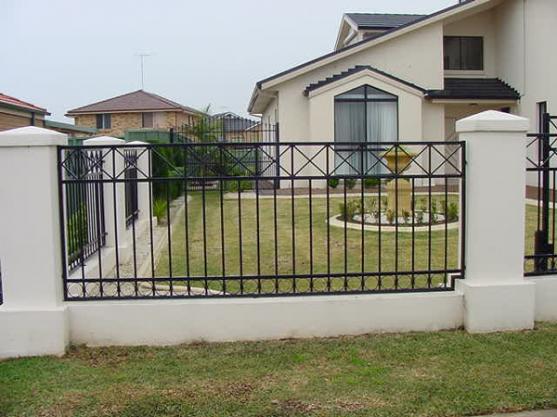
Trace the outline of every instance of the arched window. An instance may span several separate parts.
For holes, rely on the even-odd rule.
[[[368,85],[364,85],[335,97],[335,143],[352,142],[394,142],[398,140],[398,97]],[[355,146],[336,146],[337,154],[336,163],[339,174],[359,174],[361,170],[361,158]],[[374,165],[377,159],[367,153],[364,157],[364,172],[369,170]],[[377,165],[373,172],[379,172],[379,165]]]

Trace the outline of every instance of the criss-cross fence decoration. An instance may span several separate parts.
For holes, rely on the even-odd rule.
[[[530,184],[527,189],[528,198],[535,200],[535,208],[529,205],[527,210],[536,210],[535,223],[526,225],[527,243],[525,261],[525,274],[531,276],[553,274],[557,273],[557,255],[555,251],[556,231],[557,220],[555,216],[556,189],[557,161],[557,117],[544,112],[541,117],[540,132],[528,135],[527,156],[527,164],[528,180]]]
[[[107,237],[120,232],[113,247],[99,248],[92,254],[84,250],[88,243],[85,233],[76,234],[70,222],[64,222],[64,236],[77,235],[80,268],[71,269],[74,251],[67,238],[62,253],[68,267],[64,272],[65,297],[70,300],[304,295],[391,292],[448,291],[453,289],[455,279],[463,276],[465,155],[463,142],[350,143],[319,142],[187,143],[134,146],[134,158],[125,157],[127,145],[82,148],[67,146],[59,147],[61,198],[67,199],[74,189],[100,189],[114,197],[106,208],[96,196],[88,207],[98,219],[104,212],[111,227],[106,229]],[[139,200],[138,219],[124,233],[117,223],[128,218],[119,214],[125,207],[114,203],[122,188],[135,187]],[[91,161],[91,153],[100,154],[104,164],[88,163],[85,170],[74,170],[73,159]],[[80,202],[89,201],[89,194],[82,192]],[[69,206],[64,205],[64,218],[68,218]]]

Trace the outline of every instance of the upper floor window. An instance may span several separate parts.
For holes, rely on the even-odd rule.
[[[142,127],[145,128],[153,128],[154,126],[154,113],[142,113]]]
[[[484,51],[483,38],[481,37],[469,36],[446,36],[444,39],[444,70],[471,70],[482,71],[484,68]]]
[[[97,114],[96,117],[96,128],[99,129],[110,129],[111,127],[111,114]]]

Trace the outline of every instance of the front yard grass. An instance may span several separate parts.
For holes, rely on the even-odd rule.
[[[536,331],[482,335],[471,335],[461,331],[366,336],[308,340],[188,345],[162,348],[73,348],[65,358],[30,358],[0,362],[0,417],[55,416],[95,417],[236,416],[304,416],[333,417],[356,416],[462,416],[557,407],[557,324],[539,323]]]
[[[295,198],[293,207],[291,198],[277,198],[275,237],[275,206],[272,198],[259,198],[259,246],[257,239],[257,203],[255,199],[223,199],[223,229],[221,223],[220,192],[207,192],[205,198],[205,221],[202,214],[203,204],[201,193],[190,193],[192,200],[188,203],[187,236],[186,240],[186,215],[179,219],[172,237],[172,269],[169,263],[168,249],[164,251],[157,265],[156,273],[157,277],[172,277],[219,276],[223,275],[222,259],[224,254],[224,269],[227,276],[267,275],[270,279],[256,280],[243,279],[241,284],[246,292],[255,292],[258,285],[263,293],[293,292],[292,279],[274,280],[275,271],[286,276],[294,273],[299,274],[354,273],[353,277],[301,279],[296,280],[296,292],[318,291],[350,289],[382,289],[395,288],[395,280],[400,288],[428,288],[451,283],[445,274],[409,274],[413,271],[458,269],[458,229],[432,232],[430,241],[428,232],[416,233],[413,246],[411,233],[399,233],[397,240],[394,233],[364,232],[363,243],[361,230],[347,229],[345,241],[344,228],[330,226],[327,231],[327,198],[312,198],[311,220],[309,198]],[[240,282],[219,280],[207,283],[209,288],[233,293],[239,291]],[[340,197],[330,197],[329,216],[338,216],[344,199]],[[380,284],[375,276],[362,278],[360,272],[399,272],[398,277],[393,273],[383,278]],[[191,282],[193,286],[202,287],[206,284],[202,279]],[[441,207],[442,196],[435,196],[438,206]],[[449,195],[449,202],[458,202],[457,197]],[[330,263],[327,255],[327,242],[329,238]],[[361,199],[350,196],[347,201]],[[178,280],[176,285],[185,285]]]
[[[458,229],[431,232],[431,241],[427,232],[417,232],[412,243],[412,233],[398,233],[398,243],[393,232],[364,232],[363,249],[364,256],[362,261],[362,234],[360,230],[348,229],[345,236],[343,228],[331,226],[327,232],[327,203],[325,198],[314,197],[312,201],[311,231],[314,238],[310,241],[310,214],[308,198],[294,198],[294,222],[292,218],[292,200],[288,198],[277,198],[276,236],[273,198],[259,198],[259,254],[257,240],[257,202],[253,199],[236,199],[223,199],[223,214],[224,232],[221,236],[220,192],[208,191],[205,202],[205,222],[202,213],[202,198],[200,192],[189,193],[192,198],[188,204],[187,229],[188,237],[186,245],[186,216],[179,218],[171,238],[172,250],[172,269],[169,264],[168,248],[164,250],[156,268],[156,277],[194,277],[190,286],[225,291],[232,294],[240,292],[240,284],[245,293],[274,293],[294,293],[290,276],[295,269],[296,274],[342,273],[346,271],[356,276],[330,278],[296,279],[296,293],[346,289],[356,291],[363,287],[367,290],[401,288],[433,288],[450,284],[450,278],[443,274],[410,274],[412,270],[418,271],[458,269]],[[532,254],[537,220],[536,206],[526,205],[526,233],[525,238],[526,254]],[[202,278],[205,274],[218,277],[223,275],[222,255],[227,276],[268,275],[268,279],[219,280],[205,282]],[[330,197],[329,216],[339,215],[343,197]],[[386,274],[379,283],[378,278],[357,276],[362,272],[400,272],[398,276]],[[443,195],[433,196],[439,208],[444,207]],[[274,280],[275,271],[288,277],[280,280]],[[449,202],[458,203],[458,196],[449,194]],[[327,241],[329,235],[330,264],[327,255]],[[178,279],[173,284],[184,286],[185,282]],[[493,219],[497,221],[497,213],[488,213]],[[347,201],[361,199],[358,197],[349,197]],[[293,256],[293,240],[295,244],[295,256]],[[241,235],[239,219],[241,211]],[[526,267],[532,268],[531,260]],[[426,198],[419,195],[418,200]],[[222,242],[224,236],[224,252]]]

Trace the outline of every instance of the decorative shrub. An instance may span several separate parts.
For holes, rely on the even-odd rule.
[[[79,257],[81,252],[81,246],[86,244],[88,238],[87,209],[85,204],[81,204],[76,210],[75,212],[70,215],[67,223],[68,245],[69,261],[71,262]]]
[[[166,200],[162,199],[156,199],[153,204],[153,212],[154,216],[156,216],[159,222],[163,220],[166,216],[167,212],[167,204]]]
[[[355,215],[359,213],[361,209],[361,205],[359,201],[354,200],[346,203],[347,204],[341,203],[339,206],[340,216],[342,220],[348,221],[352,221]]]
[[[344,180],[344,184],[345,183],[347,188],[349,189],[353,189],[354,188],[356,184],[356,180],[354,179],[348,178]]]
[[[459,208],[457,203],[453,202],[452,202],[448,205],[446,217],[449,222],[457,221],[459,217]]]
[[[381,185],[380,184],[380,179],[378,178],[367,178],[365,179],[364,180],[364,188],[370,188]]]
[[[238,192],[238,191],[242,192],[253,189],[254,188],[253,181],[249,180],[231,180],[226,182],[226,190],[230,192]]]
[[[406,210],[402,210],[402,216],[405,224],[411,223],[410,222],[411,213]]]
[[[389,209],[388,209],[385,214],[386,216],[387,222],[392,225],[394,222],[395,218],[395,214],[393,210]]]
[[[332,189],[336,189],[338,187],[339,183],[339,179],[337,178],[332,178],[328,180],[328,184]]]

